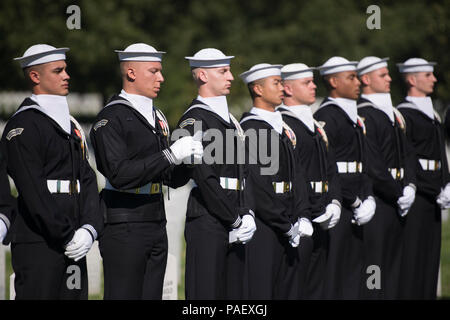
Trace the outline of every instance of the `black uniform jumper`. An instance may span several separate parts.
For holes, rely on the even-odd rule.
[[[0,218],[6,225],[8,232],[12,224],[17,213],[17,208],[16,199],[11,195],[11,191],[9,182],[7,174],[7,162],[6,153],[2,142],[1,141],[0,152]],[[3,244],[7,245],[10,241],[10,233],[9,231],[3,240]]]
[[[16,299],[84,299],[88,298],[86,258],[75,262],[64,255],[64,247],[73,237],[75,230],[84,225],[89,224],[100,234],[103,225],[99,205],[96,177],[86,158],[86,145],[80,140],[81,135],[72,122],[71,134],[67,133],[52,119],[41,111],[33,100],[27,98],[8,122],[2,137],[8,160],[8,173],[13,179],[18,190],[18,214],[11,228],[11,243],[12,263],[15,274]],[[67,280],[73,273],[72,269],[81,274],[79,285],[69,286]]]
[[[243,134],[238,122],[231,115],[229,124],[209,106],[195,98],[188,109],[180,119],[177,130],[186,130],[186,134],[193,136],[200,129],[203,133],[204,158],[201,164],[194,165],[187,177],[194,179],[195,185],[191,191],[188,199],[185,230],[186,250],[186,263],[185,286],[186,299],[242,299],[244,295],[243,279],[245,256],[245,245],[239,244],[229,245],[229,231],[239,226],[241,222],[241,216],[247,214],[253,207],[251,195],[251,183],[248,179],[248,172],[243,160],[238,162],[239,152],[243,152]]]
[[[406,100],[397,107],[405,118],[407,136],[414,149],[417,160],[417,189],[415,201],[407,216],[405,229],[403,261],[402,298],[411,299],[436,299],[437,283],[440,257],[441,239],[441,210],[436,201],[437,196],[450,180],[444,139],[445,131],[437,116],[433,120],[422,112],[410,107],[412,103]]]
[[[250,178],[254,186],[255,212],[257,229],[252,240],[247,246],[246,274],[248,289],[247,299],[301,299],[301,290],[305,286],[301,281],[299,265],[299,248],[293,248],[289,243],[289,236],[293,231],[292,226],[301,216],[310,219],[311,211],[304,177],[297,172],[293,147],[289,135],[292,139],[293,134],[285,129],[279,135],[270,124],[257,115],[247,112],[241,117],[241,124],[246,133]],[[278,171],[270,175],[262,170],[274,165],[277,161]],[[272,150],[271,138],[278,140],[277,150]],[[266,149],[273,163],[268,163],[263,158]],[[302,246],[303,237],[299,243]]]
[[[341,202],[340,187],[334,155],[329,145],[323,128],[319,127],[317,123],[314,126],[314,131],[311,131],[297,115],[286,106],[276,109],[282,113],[284,122],[295,132],[296,138],[296,145],[294,148],[297,164],[297,170],[304,169],[304,175],[306,180],[311,185],[309,198],[312,208],[312,220],[324,213],[327,205],[333,200]],[[329,242],[329,231],[321,228],[319,224],[313,223],[314,231],[312,238],[313,244],[311,257],[308,268],[305,273],[306,275],[306,284],[304,292],[304,298],[309,299],[319,299],[323,298],[323,294],[326,272],[327,259]],[[299,247],[308,245],[302,240]],[[299,264],[304,264],[301,260]]]
[[[161,112],[154,109],[155,128],[132,105],[129,101],[119,96],[114,96],[98,115],[90,133],[91,141],[95,151],[97,168],[107,179],[105,187],[100,194],[101,202],[105,209],[105,230],[99,240],[100,250],[103,258],[104,274],[104,299],[162,299],[163,282],[167,259],[167,247],[166,220],[162,190],[162,182],[169,184],[170,170],[174,162],[173,156],[168,148],[168,126]]]
[[[365,268],[371,265],[379,265],[381,272],[381,285],[380,289],[365,290],[366,294],[365,298],[388,299],[399,299],[401,273],[407,271],[401,269],[403,233],[405,219],[399,215],[397,201],[403,194],[403,188],[410,184],[416,185],[416,161],[412,147],[407,140],[405,122],[399,111],[394,110],[394,122],[392,122],[387,114],[374,106],[368,99],[360,98],[358,102],[358,113],[364,120],[367,132],[367,139],[369,143],[370,160],[369,174],[372,182],[377,204],[376,213],[371,222],[365,228],[364,240],[366,248],[366,261]]]
[[[367,172],[367,165],[366,140],[362,120],[358,119],[356,124],[351,120],[344,110],[328,98],[322,102],[321,106],[313,116],[319,121],[323,121],[323,126],[326,131],[330,144],[334,151],[338,169],[343,201],[340,221],[330,232],[330,239],[329,256],[327,264],[327,278],[325,288],[325,299],[361,299],[362,286],[366,284],[363,267],[364,263],[363,227],[351,223],[353,212],[351,206],[358,197],[362,202],[369,196],[373,196],[372,187]]]

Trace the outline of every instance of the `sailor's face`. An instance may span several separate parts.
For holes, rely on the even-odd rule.
[[[295,100],[300,104],[309,105],[315,102],[316,96],[316,90],[317,86],[315,85],[313,77],[304,78],[293,80],[288,80],[290,85],[292,89],[292,95]]]
[[[223,66],[225,67],[211,68],[206,68],[204,69],[207,75],[208,80],[207,84],[210,88],[211,91],[214,96],[221,96],[230,94],[231,83],[234,79],[234,78],[231,72],[230,66]]]
[[[389,93],[390,91],[390,84],[392,80],[390,76],[389,77],[389,72],[387,67],[383,67],[383,68],[378,69],[368,73],[369,80],[370,82],[370,86],[375,93]]]
[[[37,71],[39,74],[39,86],[42,94],[47,94],[64,96],[68,95],[69,91],[69,81],[70,77],[67,72],[66,68],[67,68],[66,62],[64,60],[60,60],[47,63],[40,65]]]
[[[270,76],[265,79],[261,85],[262,99],[275,107],[281,104],[284,98],[284,89],[281,78],[280,76]]]
[[[153,99],[157,97],[160,91],[161,85],[164,81],[164,78],[162,74],[162,66],[160,62],[150,61],[144,61],[140,62],[133,63],[133,68],[135,73],[134,86],[137,94]]]
[[[338,73],[335,77],[336,77],[336,91],[339,97],[344,98],[350,99],[357,100],[360,92],[360,82],[357,76],[356,71],[346,71]]]
[[[433,73],[434,72],[418,72],[413,75],[415,79],[415,86],[417,90],[427,95],[432,93],[434,89],[434,85],[437,80]]]

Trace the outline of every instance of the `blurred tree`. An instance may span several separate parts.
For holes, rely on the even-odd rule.
[[[450,103],[450,64],[448,35],[450,30],[450,0],[414,1],[401,0],[391,1],[356,0],[338,1],[327,0],[305,1],[280,0],[276,1],[261,0],[255,1],[223,0],[216,1],[194,0],[123,0],[119,1],[103,0],[92,1],[2,0],[0,4],[0,61],[2,68],[0,79],[0,90],[24,90],[25,83],[17,63],[11,59],[20,55],[32,44],[47,43],[59,47],[66,46],[71,48],[67,56],[71,81],[71,92],[100,92],[106,100],[121,88],[117,57],[113,49],[123,49],[133,42],[145,42],[166,53],[163,61],[164,85],[156,103],[167,113],[170,124],[174,125],[196,94],[188,63],[184,58],[205,47],[215,47],[236,58],[232,60],[232,69],[235,79],[229,100],[233,111],[239,117],[241,112],[250,108],[247,89],[238,75],[255,64],[264,62],[285,64],[295,62],[303,62],[312,66],[322,65],[330,56],[340,55],[352,60],[358,60],[368,55],[390,57],[390,69],[393,80],[392,91],[394,103],[398,103],[405,93],[395,64],[415,56],[438,62],[435,72],[439,82],[432,97],[439,99],[441,108]],[[81,10],[81,30],[69,30],[66,26],[67,6],[77,4]],[[366,13],[367,6],[377,4],[381,11],[381,29],[368,30],[366,21],[370,15]],[[319,95],[325,94],[318,75]]]

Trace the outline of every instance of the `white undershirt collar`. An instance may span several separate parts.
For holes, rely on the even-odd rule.
[[[423,113],[433,120],[435,119],[434,110],[432,100],[430,97],[420,97],[406,96],[406,100],[410,102],[412,102],[412,108],[417,110]]]
[[[118,95],[123,98],[124,98],[130,102],[135,110],[139,112],[148,122],[150,124],[154,127],[155,127],[155,121],[153,111],[153,99],[141,95],[131,94],[128,93],[122,89],[120,94]]]
[[[278,111],[271,112],[260,108],[253,107],[250,111],[250,113],[260,116],[263,120],[270,124],[279,134],[282,134],[283,122],[281,113]]]
[[[201,97],[199,94],[196,99],[206,104],[211,107],[214,112],[218,115],[225,121],[228,123],[230,123],[229,111],[226,96],[205,97]]]
[[[289,106],[283,105],[283,107],[293,112],[297,117],[300,120],[306,125],[311,132],[314,132],[314,120],[311,108],[307,105],[299,105]]]
[[[393,107],[390,93],[374,93],[372,94],[361,94],[361,97],[368,100],[374,104],[375,108],[380,110],[384,112],[389,118],[392,123],[395,121]]]
[[[66,96],[55,95],[41,94],[36,95],[32,94],[30,98],[37,103],[41,111],[54,120],[63,130],[69,134],[71,133],[70,114]]]
[[[352,99],[342,98],[336,98],[328,97],[328,98],[336,103],[349,117],[356,125],[357,122],[357,101]]]

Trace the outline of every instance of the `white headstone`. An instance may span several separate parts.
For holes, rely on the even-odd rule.
[[[188,198],[193,185],[191,180],[189,183],[182,187],[174,189],[164,186],[164,195],[165,207],[167,222],[167,226],[166,226],[168,238],[168,252],[176,257],[177,261],[181,261],[182,247],[184,231],[186,211]],[[178,264],[176,267],[178,278],[179,280],[181,277],[181,269]]]
[[[0,242],[0,300],[5,300],[5,289],[6,291],[5,284],[6,264],[5,259],[5,248]]]
[[[15,288],[14,284],[15,278],[15,273],[13,273],[12,275],[11,273],[10,280],[10,294],[9,299],[11,300],[15,300]]]
[[[98,294],[101,292],[102,272],[102,261],[100,253],[98,246],[98,241],[95,241],[88,253],[87,256],[88,281],[89,294]]]
[[[178,259],[172,254],[168,252],[168,257],[164,280],[163,290],[163,294],[162,299],[165,300],[178,300],[178,278],[177,271]]]

